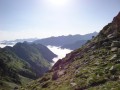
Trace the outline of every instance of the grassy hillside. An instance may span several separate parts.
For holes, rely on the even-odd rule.
[[[5,90],[9,90],[9,88],[12,88],[16,86],[24,84],[23,85],[26,83],[21,82],[20,72],[23,71],[29,76],[25,78],[27,78],[30,77],[31,79],[36,77],[34,73],[32,71],[27,64],[28,63],[26,63],[14,54],[8,51],[3,49],[4,50],[0,50],[0,84],[1,82],[0,86],[0,90],[2,90],[3,87]],[[24,82],[26,82],[25,80]],[[30,79],[29,80],[30,82]]]
[[[19,89],[22,90],[120,90],[120,12],[113,20],[113,21],[103,28],[100,33],[96,37],[89,41],[83,46],[79,49],[78,49],[67,55],[66,56],[66,57],[60,60],[54,65],[50,71],[46,73],[43,77],[36,80],[30,83],[24,87]]]
[[[0,49],[0,90],[13,90],[13,88],[20,86],[24,86],[24,85],[32,80],[33,80],[39,77],[44,73],[49,70],[49,69],[51,66],[50,62],[51,64],[52,60],[50,60],[56,56],[55,54],[54,54],[46,47],[42,45],[38,44],[29,44],[26,42],[23,43],[18,43],[13,47],[6,47],[2,49]],[[50,56],[50,59],[47,59],[47,55]],[[45,53],[46,51],[46,55],[44,55]]]

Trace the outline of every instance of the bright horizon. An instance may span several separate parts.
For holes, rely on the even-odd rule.
[[[32,38],[45,38],[53,36],[69,35],[70,34],[72,35],[77,34],[81,34],[81,35],[94,32],[98,32],[106,25],[112,21],[113,17],[115,17],[118,13],[120,10],[120,5],[119,7],[120,1],[118,0],[0,0],[0,32],[1,36],[0,37],[0,41],[5,40],[10,40]]]
[[[54,37],[64,36],[75,35],[84,35],[92,33],[100,33],[96,31],[92,32],[83,34],[76,34],[78,33],[74,34],[70,34],[60,35],[56,35],[52,36],[54,35],[40,37],[30,37],[18,38],[20,37],[11,39],[10,38],[8,39],[0,40],[0,42],[3,41],[14,41],[18,39],[18,40],[21,39],[21,40],[24,39],[24,40],[27,39],[37,39],[35,40],[40,39],[44,39]]]

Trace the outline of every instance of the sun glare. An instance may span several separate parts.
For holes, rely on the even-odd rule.
[[[56,6],[63,6],[67,4],[70,0],[49,0],[50,3]]]

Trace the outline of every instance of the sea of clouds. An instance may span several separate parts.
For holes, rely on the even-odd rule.
[[[49,46],[51,45],[47,46],[54,54],[58,55],[58,57],[53,58],[54,63],[52,63],[52,65],[58,61],[60,59],[64,58],[66,55],[67,54],[71,52],[73,50],[67,49],[63,49],[59,47],[53,46]]]
[[[5,48],[3,47],[9,46],[13,47],[13,45],[10,45],[0,44],[0,48]]]

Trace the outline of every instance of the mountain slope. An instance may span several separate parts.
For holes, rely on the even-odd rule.
[[[120,90],[120,12],[113,20],[113,21],[103,28],[99,34],[94,38],[87,43],[79,49],[78,49],[67,55],[66,56],[66,57],[58,61],[52,68],[52,69],[41,78],[38,79],[30,83],[25,87],[26,89],[25,90],[69,90]]]
[[[7,90],[14,90],[12,89],[16,86],[23,85],[28,82],[39,77],[44,73],[49,70],[50,66],[51,68],[52,57],[53,59],[56,55],[53,53],[46,47],[40,44],[29,44],[26,42],[22,43],[17,43],[15,46],[11,47],[6,47],[2,49],[0,49],[0,90],[4,89]],[[47,57],[49,56],[50,58]]]
[[[79,48],[87,42],[89,40],[80,40],[78,41],[70,44],[64,45],[60,48],[66,48],[72,50],[78,49]]]
[[[22,43],[18,43],[14,46],[12,47],[14,48],[8,48],[13,52],[17,55],[17,56],[25,61],[31,65],[29,66],[32,66],[33,71],[35,71],[37,75],[38,76],[48,70],[48,65],[50,68],[49,64],[50,65],[49,63],[51,63],[53,58],[56,56],[56,55],[51,52],[48,48],[40,44],[29,44],[26,42]],[[43,70],[42,68],[43,66]]]
[[[80,40],[89,40],[93,37],[91,36],[96,36],[97,34],[97,32],[93,32],[95,33],[91,33],[84,35],[78,35],[80,34],[74,35],[63,36],[53,37],[47,38],[34,41],[34,43],[39,43],[45,45],[59,46],[67,45],[73,43],[74,43]]]
[[[26,83],[23,83],[27,81],[27,80],[30,81],[31,79],[35,79],[36,77],[35,73],[33,72],[32,71],[30,67],[29,68],[28,64],[18,57],[13,53],[12,53],[9,51],[5,49],[1,49],[3,50],[0,50],[0,90],[4,89],[7,90],[11,90],[16,86],[21,85]],[[24,82],[21,82],[22,80],[22,76],[26,77],[24,80]],[[24,72],[24,75],[20,75],[22,74],[19,72]]]

